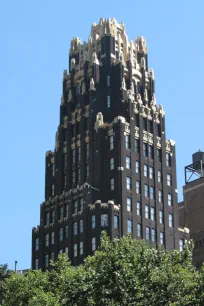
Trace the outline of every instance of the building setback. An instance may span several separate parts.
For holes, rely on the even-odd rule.
[[[179,204],[179,223],[181,227],[188,227],[190,231],[190,237],[194,242],[193,260],[193,264],[199,269],[204,261],[204,152],[199,151],[192,155],[192,164],[185,167],[185,184],[183,188],[184,201]]]
[[[162,106],[156,104],[155,91],[155,81],[153,69],[148,69],[148,62],[146,42],[143,37],[138,37],[135,42],[129,41],[123,23],[119,23],[114,19],[101,19],[98,24],[93,24],[88,41],[82,44],[78,38],[74,38],[71,42],[69,57],[69,73],[65,70],[63,76],[63,90],[60,108],[60,121],[56,135],[55,150],[46,152],[45,200],[40,206],[40,225],[32,230],[32,267],[46,269],[50,259],[55,260],[59,253],[66,252],[71,261],[75,265],[82,263],[85,257],[92,254],[99,245],[101,231],[106,230],[112,240],[131,233],[134,238],[147,240],[151,246],[155,247],[161,245],[170,250],[180,247],[182,249],[186,233],[178,230],[178,221],[175,142],[171,140],[166,140],[165,129],[165,114]]]

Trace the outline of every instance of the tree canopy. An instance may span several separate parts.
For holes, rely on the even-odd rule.
[[[191,306],[204,306],[204,269],[197,271],[192,264],[192,244],[187,244],[183,252],[178,251],[168,252],[161,248],[157,249],[151,248],[142,241],[134,240],[130,237],[125,237],[111,243],[106,234],[102,234],[101,245],[92,257],[87,257],[82,265],[78,267],[73,267],[67,260],[65,255],[59,255],[58,259],[55,263],[51,262],[51,269],[45,272],[37,271],[30,271],[24,275],[12,274],[10,278],[6,279],[4,283],[4,300],[3,305],[8,306],[61,306],[65,305],[69,306],[127,306],[182,306],[186,305]]]

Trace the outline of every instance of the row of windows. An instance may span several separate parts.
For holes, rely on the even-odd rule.
[[[155,207],[150,207],[150,206],[146,204],[145,207],[145,218],[147,219],[151,219],[152,221],[156,221],[156,214]],[[137,201],[136,205],[137,215],[140,216],[142,215],[141,201]],[[128,197],[127,200],[127,210],[128,212],[132,212],[132,198]],[[163,210],[160,210],[159,213],[159,218],[160,224],[164,224],[164,219]],[[169,213],[169,226],[172,227],[173,227],[173,214]]]
[[[144,157],[150,157],[148,158],[153,159],[154,157],[153,150],[153,146],[146,143],[143,143],[143,153]],[[130,135],[126,135],[125,138],[125,145],[126,149],[131,149]],[[166,155],[166,165],[169,167],[171,167],[171,156],[169,152],[167,152]],[[157,148],[157,158],[159,162],[162,162],[162,150]],[[139,140],[137,139],[135,139],[135,148],[134,148],[137,153],[139,153],[140,146],[139,145]]]
[[[146,227],[145,230],[145,239],[147,240],[151,240],[152,242],[156,242],[156,231],[154,228]],[[78,245],[74,243],[73,250],[73,256],[76,257],[80,255],[83,255],[84,251],[84,245],[82,240],[79,244],[79,254],[78,253]],[[185,243],[184,239],[180,239],[179,242],[179,250],[183,252],[184,248]],[[96,251],[96,238],[92,237],[91,245],[92,247],[92,251]],[[127,228],[128,232],[132,234],[132,220],[128,220]],[[141,237],[142,228],[141,230],[141,224],[137,224],[137,235],[140,239]],[[160,231],[160,244],[164,246],[164,233]],[[46,269],[49,265],[49,255],[45,255],[45,267]],[[35,261],[35,270],[38,270],[39,266],[39,261],[37,258]],[[55,259],[54,252],[52,252],[50,258],[50,260],[54,261]],[[68,258],[68,248],[67,246],[64,250]],[[63,253],[63,249],[59,249],[59,254]]]
[[[146,240],[150,240],[154,242],[156,242],[156,230],[154,228],[150,229],[150,227],[146,227],[145,230],[145,238]],[[128,219],[127,222],[127,232],[131,234],[133,233],[133,224],[132,220]],[[138,238],[141,238],[142,236],[142,228],[141,224],[138,223],[137,226],[137,234]],[[160,232],[160,244],[163,245],[164,245],[164,233],[162,232]]]

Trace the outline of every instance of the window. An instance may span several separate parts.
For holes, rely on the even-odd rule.
[[[50,217],[49,213],[50,212],[46,213],[46,221],[45,219],[46,223],[45,221],[46,225],[49,225]]]
[[[73,150],[72,151],[72,163],[75,163],[76,161],[76,153],[75,149]]]
[[[119,216],[114,215],[114,229],[117,229],[118,231],[119,227]]]
[[[78,212],[78,201],[76,199],[74,202],[74,214],[77,214]]]
[[[146,183],[144,186],[144,193],[145,197],[149,197],[149,187]]]
[[[51,244],[53,245],[55,242],[55,233],[53,231],[51,234]]]
[[[140,149],[139,144],[139,139],[135,139],[135,149],[136,153],[139,153],[139,147]]]
[[[60,220],[63,220],[64,216],[64,212],[63,207],[60,207]]]
[[[108,227],[108,214],[101,214],[101,227]]]
[[[54,252],[52,252],[51,255],[51,260],[54,261]]]
[[[59,233],[59,241],[63,241],[63,228],[60,228]]]
[[[38,251],[39,249],[39,238],[36,238],[35,241],[35,251]]]
[[[49,246],[49,234],[46,234],[45,237],[45,245],[46,247]]]
[[[143,143],[143,155],[146,157],[148,157],[148,148],[147,143]]]
[[[171,175],[169,174],[167,174],[167,185],[170,186],[171,186],[172,183],[171,179]]]
[[[147,177],[148,177],[148,166],[146,165],[144,165],[144,176]]]
[[[80,198],[80,202],[79,209],[81,211],[83,211],[83,198]]]
[[[86,165],[86,176],[88,179],[89,175],[89,165]]]
[[[161,190],[158,190],[158,199],[160,203],[163,202],[163,195]]]
[[[96,219],[94,214],[92,217],[92,229],[94,229],[96,225]]]
[[[38,270],[39,268],[39,260],[37,258],[35,261],[35,270]]]
[[[128,156],[126,156],[126,167],[127,169],[131,169],[131,158]]]
[[[49,264],[49,256],[47,255],[45,255],[45,268],[47,268]]]
[[[131,136],[127,135],[125,137],[125,145],[126,149],[130,149],[130,137]]]
[[[86,157],[89,157],[89,143],[87,143],[86,146]]]
[[[55,164],[53,162],[52,167],[52,176],[55,176]]]
[[[171,206],[172,206],[172,194],[168,193],[168,205]]]
[[[63,254],[63,249],[60,249],[59,252],[59,254]]]
[[[160,232],[160,244],[163,245],[164,245],[164,233],[162,232]]]
[[[110,190],[114,190],[114,178],[111,178],[110,181]]]
[[[132,228],[132,220],[129,220],[128,218],[127,225],[127,232],[132,234],[133,229]]]
[[[53,183],[52,188],[52,196],[54,196],[55,192],[55,187]]]
[[[161,182],[162,180],[162,174],[161,170],[158,170],[158,182]]]
[[[68,247],[65,247],[65,252],[67,256],[68,259]]]
[[[181,239],[179,241],[179,250],[182,251],[184,250],[184,241],[185,240]]]
[[[154,243],[156,240],[156,231],[153,227],[151,230],[151,239]]]
[[[74,257],[77,257],[77,244],[74,244],[73,249],[74,253],[73,251],[74,254]]]
[[[169,227],[172,227],[173,229],[173,214],[169,214]]]
[[[160,224],[164,224],[164,217],[163,212],[161,209],[159,212],[159,216]]]
[[[76,221],[73,225],[73,231],[74,235],[77,235],[78,231],[77,223]]]
[[[107,107],[110,108],[110,96],[107,96]]]
[[[111,151],[114,147],[114,140],[113,136],[110,136],[109,139],[109,147]]]
[[[146,132],[147,130],[147,119],[145,118],[143,118],[143,128]]]
[[[146,240],[150,240],[150,228],[148,227],[146,227],[146,232],[145,230],[146,236],[145,234]]]
[[[136,161],[135,166],[136,173],[139,174],[140,172],[140,165],[139,161]]]
[[[68,226],[69,225],[65,226],[65,239],[68,239]]]
[[[155,212],[155,208],[153,207],[151,207],[151,220],[154,221],[156,220]]]
[[[131,212],[132,210],[132,200],[129,196],[127,199],[127,211]]]
[[[81,241],[80,244],[80,255],[83,255],[83,241]]]
[[[114,158],[110,158],[110,170],[113,170],[114,168]]]
[[[148,154],[150,159],[153,159],[153,147],[154,146],[150,145],[148,147]]]
[[[140,193],[140,182],[138,181],[136,181],[136,193]]]
[[[76,86],[76,95],[80,95],[80,91],[81,87],[80,88],[80,83],[77,83]]]
[[[151,166],[149,166],[149,178],[152,179],[153,179],[154,175],[154,168]]]
[[[167,167],[171,167],[171,158],[170,153],[166,153],[166,165]]]
[[[154,187],[150,186],[150,199],[154,199]]]
[[[68,215],[68,203],[65,207],[65,216],[67,219]]]
[[[83,220],[80,220],[80,233],[83,233]]]
[[[141,216],[141,204],[138,200],[137,202],[137,215],[140,216]]]
[[[145,218],[149,219],[150,215],[149,206],[147,205],[145,205]]]
[[[95,251],[96,249],[96,238],[94,236],[92,239],[92,251]]]
[[[131,177],[126,177],[126,187],[129,191],[131,188]]]
[[[107,87],[110,87],[110,76],[107,76]]]
[[[140,237],[141,237],[141,224],[137,224],[137,236]]]
[[[158,162],[162,162],[162,158],[161,149],[157,149],[157,158]]]

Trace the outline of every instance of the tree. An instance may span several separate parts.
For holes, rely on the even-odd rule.
[[[106,234],[103,234],[101,240],[101,247],[95,252],[94,256],[86,258],[84,264],[76,268],[72,266],[67,260],[65,255],[60,255],[56,263],[51,263],[51,269],[45,272],[37,271],[30,271],[24,275],[13,274],[10,278],[5,281],[4,288],[4,306],[44,306],[57,306],[61,305],[80,306],[117,306],[121,305],[128,306],[156,306],[160,305],[165,306],[204,306],[204,268],[200,271],[196,271],[192,264],[192,244],[187,244],[183,252],[177,251],[170,253],[161,248],[157,249],[153,249],[147,246],[144,242],[135,240],[130,237],[126,237],[111,243]]]

